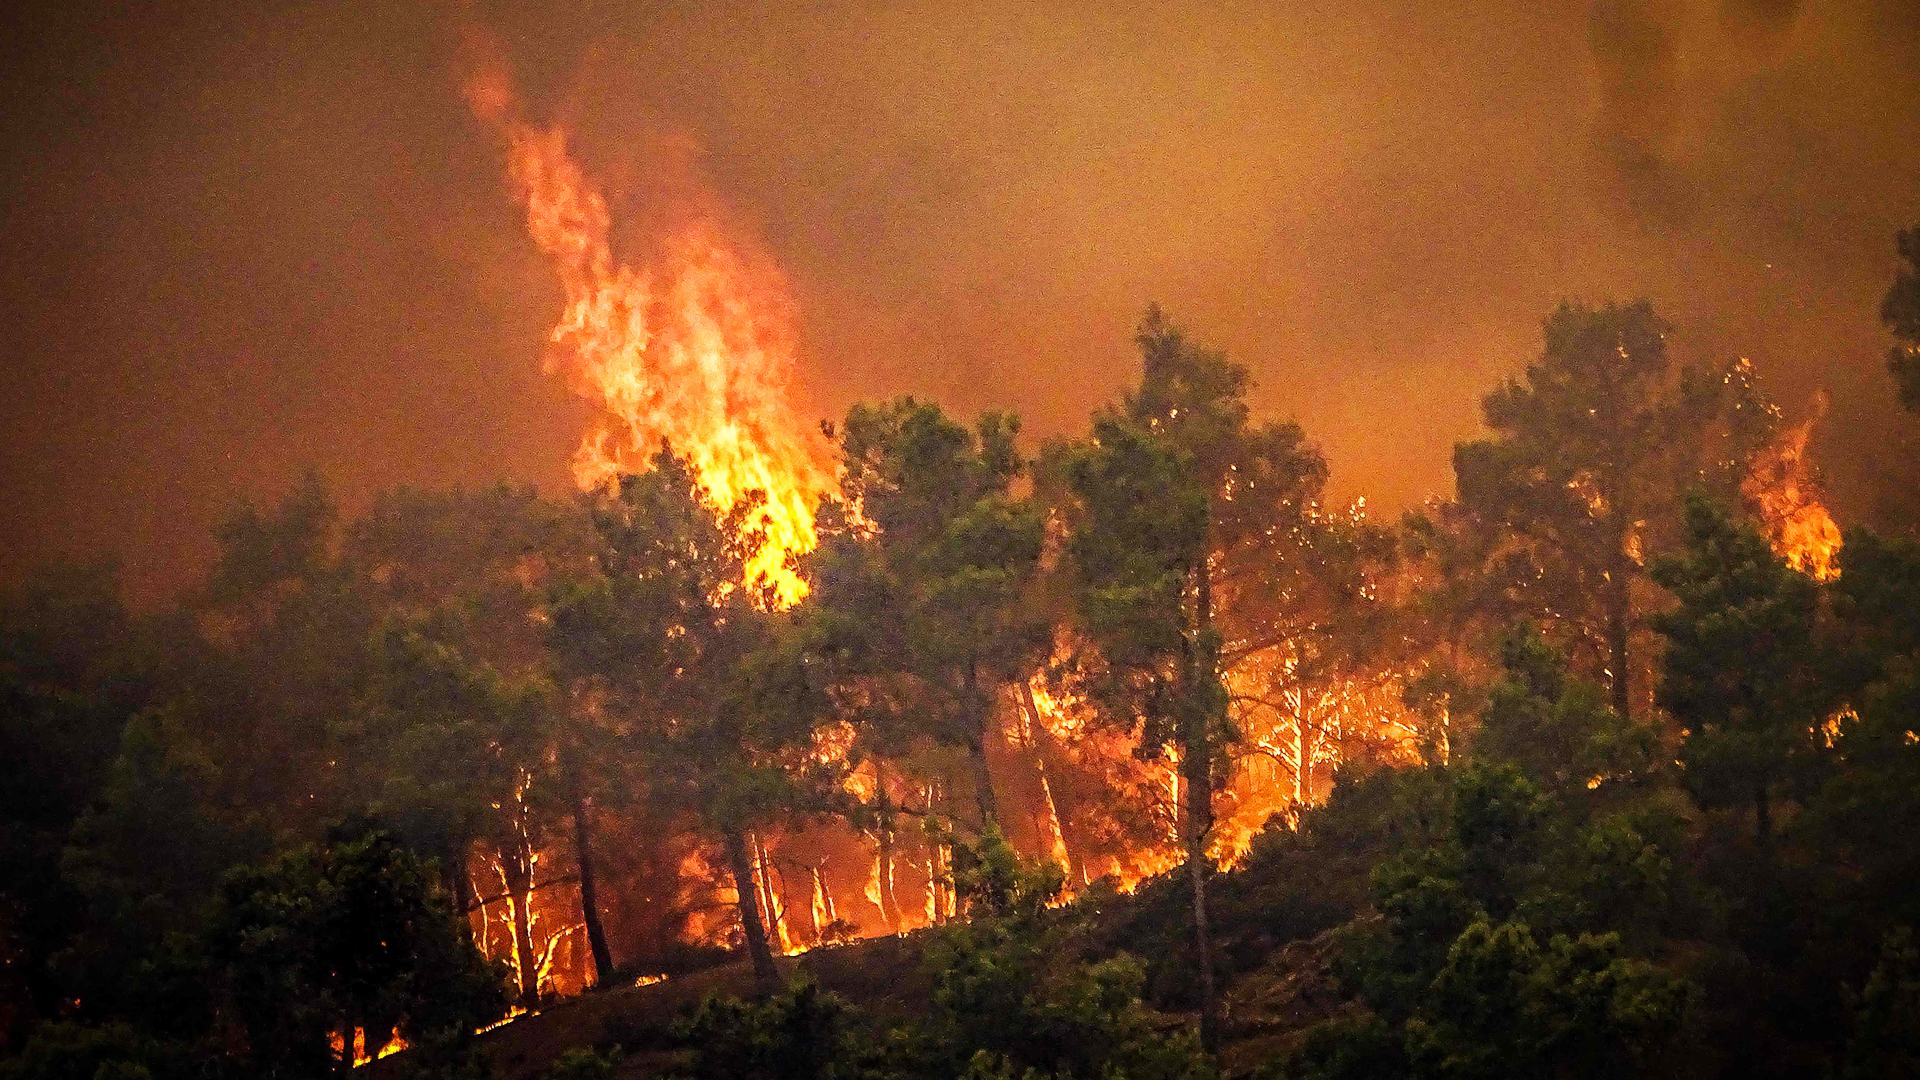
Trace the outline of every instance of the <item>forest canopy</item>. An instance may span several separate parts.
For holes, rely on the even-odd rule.
[[[1327,464],[1301,426],[1253,415],[1246,371],[1154,307],[1138,325],[1139,378],[1076,438],[1029,445],[1009,413],[964,420],[912,397],[858,405],[830,432],[839,481],[812,511],[816,542],[782,549],[764,491],[719,495],[672,442],[571,498],[517,488],[394,491],[348,519],[311,474],[274,505],[235,512],[202,585],[165,611],[129,610],[108,564],[49,569],[0,598],[0,731],[11,765],[0,843],[3,1077],[322,1076],[386,1054],[415,1074],[488,1067],[475,1033],[584,993],[744,966],[736,992],[624,1041],[697,1076],[1360,1077],[1903,1075],[1919,1070],[1920,550],[1913,522],[1839,533],[1802,456],[1805,441],[1745,363],[1677,366],[1651,305],[1565,303],[1546,318],[1540,355],[1485,396],[1487,435],[1456,447],[1458,497],[1386,522],[1326,497]],[[926,982],[904,1014],[800,980],[783,956],[911,931]],[[1903,273],[1885,303],[1897,391],[1910,399],[1914,273]],[[608,1038],[577,1047],[549,1075],[615,1075],[620,1054]]]

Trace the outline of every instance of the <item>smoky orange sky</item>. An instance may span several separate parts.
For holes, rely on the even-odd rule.
[[[1817,447],[1844,521],[1911,476],[1915,434],[1894,403],[1877,305],[1895,270],[1892,232],[1920,220],[1920,3],[1664,0],[1452,5],[1317,2],[1248,4],[233,4],[13,6],[0,20],[0,364],[0,559],[9,571],[57,557],[121,552],[136,596],[163,596],[205,565],[212,528],[240,497],[272,498],[311,463],[352,509],[382,487],[526,480],[560,492],[589,411],[540,362],[561,294],[504,185],[501,149],[460,97],[463,26],[494,33],[536,115],[572,126],[578,150],[643,221],[663,132],[789,274],[799,315],[805,416],[832,417],[859,398],[914,392],[962,413],[1014,408],[1037,435],[1073,432],[1133,376],[1130,328],[1151,299],[1254,370],[1260,411],[1299,419],[1331,458],[1335,491],[1392,511],[1450,489],[1450,445],[1477,430],[1479,395],[1538,353],[1538,322],[1560,297],[1650,297],[1674,323],[1683,356],[1749,355],[1791,412],[1824,386],[1834,405]]]

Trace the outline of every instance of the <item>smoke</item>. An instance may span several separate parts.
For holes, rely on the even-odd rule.
[[[959,410],[1017,408],[1037,434],[1074,432],[1133,375],[1128,330],[1151,299],[1253,368],[1261,411],[1298,418],[1329,453],[1337,496],[1366,493],[1385,512],[1449,489],[1448,447],[1477,430],[1479,395],[1538,353],[1538,320],[1562,297],[1649,297],[1676,325],[1681,356],[1748,355],[1784,402],[1829,389],[1833,415],[1810,451],[1828,471],[1843,524],[1907,466],[1887,462],[1911,433],[1886,378],[1876,304],[1894,270],[1892,232],[1920,219],[1920,9],[1909,0],[1597,0],[1592,6],[1240,2],[1143,6],[973,2],[901,4],[413,4],[141,13],[71,4],[0,33],[10,108],[0,111],[0,253],[11,275],[0,297],[0,338],[9,344],[0,397],[0,562],[16,565],[75,550],[124,548],[150,592],[177,585],[204,562],[210,526],[237,495],[269,495],[313,461],[352,504],[382,486],[533,479],[560,491],[588,411],[540,368],[551,318],[565,300],[501,188],[497,143],[460,94],[472,21],[492,28],[532,116],[559,121],[632,230],[614,240],[623,259],[701,189],[779,264],[794,293],[805,420],[837,415],[853,399],[911,391]]]
[[[1630,204],[1643,215],[1677,221],[1690,214],[1698,195],[1687,173],[1697,165],[1701,143],[1711,138],[1715,111],[1742,87],[1791,59],[1791,38],[1802,12],[1798,0],[1726,0],[1710,5],[1679,0],[1595,0],[1589,12],[1588,37],[1601,98],[1593,129],[1596,149],[1611,165]]]

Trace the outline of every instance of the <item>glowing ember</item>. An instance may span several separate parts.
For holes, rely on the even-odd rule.
[[[509,1007],[508,1012],[501,1018],[475,1029],[475,1035],[482,1034],[498,1029],[523,1017],[531,1014],[527,1009],[517,1006]]]
[[[1815,397],[1813,410],[1805,421],[1788,429],[1772,446],[1758,454],[1741,486],[1743,495],[1754,509],[1775,551],[1795,569],[1824,582],[1839,575],[1838,556],[1843,543],[1841,530],[1822,502],[1805,453],[1814,426],[1824,417],[1828,400],[1823,392]]]
[[[587,491],[642,470],[663,443],[688,459],[723,515],[757,492],[765,499],[759,522],[767,541],[746,568],[749,582],[764,578],[784,606],[799,600],[807,588],[787,562],[815,545],[814,508],[834,479],[825,445],[794,416],[787,394],[794,361],[791,309],[783,279],[750,245],[728,233],[712,215],[697,216],[665,238],[654,264],[637,267],[615,257],[612,216],[607,200],[570,153],[563,128],[538,128],[521,119],[511,84],[498,67],[477,73],[466,90],[475,113],[499,129],[508,143],[510,175],[535,243],[549,256],[565,293],[565,309],[553,332],[549,369],[564,368],[576,390],[602,408],[574,458],[575,480]]]

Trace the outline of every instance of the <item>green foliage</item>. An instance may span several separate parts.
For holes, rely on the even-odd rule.
[[[1485,418],[1495,437],[1456,445],[1454,463],[1461,503],[1472,515],[1510,531],[1520,543],[1488,554],[1506,560],[1509,588],[1527,594],[1525,609],[1546,624],[1573,627],[1568,644],[1595,648],[1590,671],[1608,672],[1614,709],[1630,716],[1639,607],[1632,585],[1644,574],[1637,553],[1661,551],[1670,540],[1682,487],[1708,478],[1723,492],[1736,485],[1747,447],[1728,447],[1709,437],[1728,423],[1730,378],[1672,369],[1666,345],[1667,326],[1645,301],[1601,307],[1564,303],[1545,320],[1542,356],[1484,399]]]
[[[1314,1030],[1278,1073],[1289,1078],[1429,1077],[1610,1076],[1635,1074],[1678,1034],[1691,992],[1684,982],[1651,964],[1621,957],[1615,935],[1554,936],[1543,944],[1524,923],[1493,924],[1477,917],[1455,936],[1447,937],[1461,907],[1432,899],[1448,892],[1438,879],[1426,878],[1399,895],[1430,897],[1426,905],[1403,903],[1393,917],[1407,934],[1402,942],[1425,951],[1390,984],[1375,977],[1369,988],[1369,1003],[1384,1011],[1366,1017],[1334,1020]],[[1431,938],[1415,938],[1422,920],[1408,917],[1410,907],[1425,907]],[[1379,965],[1386,957],[1362,955],[1361,962]],[[1373,997],[1389,984],[1391,996]]]
[[[166,799],[135,809],[146,788],[134,775],[163,756],[191,757],[194,751],[174,740],[166,751],[138,752],[153,741],[126,733],[129,718],[147,712],[143,730],[154,727],[174,674],[161,648],[168,640],[157,622],[134,617],[119,600],[117,572],[108,564],[53,567],[0,589],[0,755],[7,763],[7,782],[0,785],[0,1046],[19,1039],[30,1020],[56,1017],[75,990],[76,949],[90,953],[102,937],[139,955],[178,923],[157,916],[134,925],[121,921],[136,913],[102,895],[101,882],[77,879],[72,854],[75,831],[108,814],[178,808],[178,795],[193,799],[181,836],[210,816],[205,793],[170,786]],[[134,873],[127,902],[164,892],[168,916],[178,915],[201,862],[201,834],[161,850],[182,856],[182,887],[174,888],[167,877],[168,867],[134,844],[122,848]],[[110,982],[85,986],[91,991],[133,979],[134,959],[122,951]],[[148,838],[171,840],[163,819],[143,826]]]
[[[812,564],[816,572],[811,616],[819,650],[832,661],[840,684],[889,682],[894,688],[862,713],[863,745],[897,755],[918,735],[969,754],[982,826],[994,817],[992,786],[984,765],[994,702],[1010,683],[1027,677],[1045,658],[1052,636],[1051,623],[1036,594],[1045,536],[1044,513],[1032,499],[1014,497],[1010,487],[1026,468],[1014,444],[1020,425],[1012,415],[986,413],[972,431],[948,418],[933,404],[905,397],[886,404],[853,406],[841,429],[843,505],[834,509]]]
[[[1840,1075],[1845,1080],[1868,1080],[1872,1078],[1920,1075],[1920,948],[1911,929],[1901,928],[1890,933],[1884,941],[1880,958],[1860,995]]]
[[[499,976],[474,950],[459,922],[434,890],[427,868],[384,833],[371,832],[316,847],[304,847],[229,875],[209,935],[230,1005],[246,1036],[251,1060],[268,1075],[305,1076],[329,1072],[337,1056],[328,1046],[329,1034],[361,1028],[376,1046],[394,1031],[418,1043],[467,1033],[503,1011]]]
[[[1410,850],[1378,865],[1372,877],[1373,900],[1383,919],[1377,927],[1361,924],[1347,928],[1335,969],[1342,981],[1385,1017],[1399,1021],[1410,1015],[1444,962],[1449,943],[1482,912],[1462,884],[1456,858],[1448,848]]]
[[[1247,369],[1191,341],[1156,308],[1150,309],[1136,337],[1144,362],[1140,385],[1120,406],[1097,413],[1088,444],[1054,450],[1050,467],[1069,498],[1061,510],[1071,525],[1067,553],[1078,618],[1096,651],[1082,667],[1090,689],[1122,722],[1139,724],[1147,753],[1168,745],[1221,747],[1230,739],[1221,659],[1222,631],[1215,621],[1230,619],[1223,587],[1212,579],[1273,570],[1278,538],[1291,536],[1312,511],[1326,477],[1326,464],[1296,424],[1253,424],[1245,400]]]
[[[1416,1075],[1439,1078],[1499,1078],[1521,1076],[1608,1077],[1629,1074],[1653,1058],[1678,1031],[1689,993],[1682,983],[1651,965],[1619,957],[1617,939],[1611,936],[1555,937],[1542,945],[1524,924],[1475,922],[1452,944],[1446,961],[1406,1028],[1407,1048]]]
[[[1262,1080],[1400,1080],[1411,1075],[1404,1041],[1393,1027],[1375,1016],[1363,1015],[1325,1021],[1308,1030],[1300,1046],[1291,1054],[1270,1064],[1261,1075]]]
[[[87,1026],[67,1021],[42,1025],[14,1058],[0,1061],[0,1080],[185,1080],[199,1072],[180,1048],[168,1045],[125,1024]]]
[[[1920,898],[1912,887],[1920,870],[1920,743],[1920,659],[1898,654],[1886,661],[1881,677],[1864,689],[1854,718],[1842,726],[1834,749],[1839,763],[1808,805],[1805,822],[1799,826],[1809,839],[1845,857],[1859,881],[1856,916],[1867,916],[1875,926],[1920,923]]]
[[[264,513],[249,504],[240,508],[223,523],[218,534],[222,553],[210,577],[208,592],[217,603],[251,599],[288,582],[311,580],[328,572],[331,554],[330,547],[338,521],[339,511],[316,470],[309,469],[277,508]]]
[[[1214,680],[1191,684],[1188,635],[1197,634],[1184,611],[1188,580],[1200,560],[1207,531],[1207,492],[1195,483],[1178,452],[1153,437],[1150,431],[1114,415],[1096,419],[1093,447],[1073,458],[1067,468],[1081,514],[1068,545],[1079,596],[1077,609],[1090,636],[1099,643],[1105,664],[1097,668],[1090,688],[1119,716],[1141,718],[1143,746],[1163,746],[1174,740],[1186,711],[1208,712],[1204,698],[1223,697]]]
[[[879,1080],[892,1075],[878,1045],[867,1038],[859,1020],[844,1000],[808,982],[799,982],[761,1003],[714,997],[707,998],[692,1015],[675,1026],[674,1036],[692,1050],[689,1080]]]
[[[1480,760],[1510,762],[1540,783],[1562,793],[1610,781],[1630,780],[1647,772],[1657,750],[1651,729],[1627,721],[1611,709],[1601,688],[1569,673],[1565,657],[1530,628],[1523,626],[1510,633],[1501,645],[1502,678],[1491,689],[1479,726],[1472,738],[1472,753]]]
[[[1528,884],[1545,846],[1547,818],[1552,809],[1535,785],[1513,766],[1473,764],[1461,771],[1455,785],[1452,838],[1459,855],[1460,882],[1470,897],[1495,917],[1505,918]]]
[[[1062,893],[1065,870],[1049,860],[1024,860],[995,826],[989,826],[976,843],[968,844],[955,837],[952,846],[955,890],[970,916],[1000,918],[1035,918]]]
[[[195,941],[224,872],[259,855],[266,847],[254,830],[235,829],[206,798],[218,771],[174,720],[157,710],[137,714],[123,730],[121,747],[95,805],[73,827],[60,871],[81,898],[91,930],[73,941],[58,959],[67,991],[109,1014],[139,1021],[143,1027],[181,1038],[208,1031],[214,1010],[205,963]]]
[[[704,1080],[863,1078],[869,1080],[1013,1076],[1069,1080],[1207,1080],[1215,1074],[1189,1035],[1172,1033],[1140,1005],[1143,967],[1129,956],[1089,957],[1085,928],[1076,912],[1043,907],[1060,888],[1057,868],[1023,865],[991,830],[956,873],[974,919],[933,930],[923,961],[933,989],[929,1012],[885,1033],[841,999],[808,983],[797,983],[760,1003],[712,997],[675,1028],[674,1037],[692,1052],[688,1076]]]
[[[589,511],[593,532],[592,562],[556,584],[548,644],[572,698],[593,701],[610,729],[598,752],[647,763],[650,793],[665,804],[692,811],[703,830],[726,847],[748,950],[763,983],[774,980],[773,958],[756,907],[743,835],[778,814],[820,812],[837,805],[836,778],[810,752],[815,731],[827,718],[825,687],[793,617],[770,610],[773,593],[768,581],[741,583],[744,567],[765,542],[760,494],[750,494],[721,519],[688,462],[663,446],[645,474],[622,476],[616,490],[593,496]],[[563,761],[586,757],[585,753],[563,753]]]
[[[781,637],[781,619],[757,604],[767,594],[739,586],[743,566],[763,541],[753,526],[757,503],[744,499],[726,521],[717,519],[687,462],[662,449],[648,473],[622,477],[618,490],[593,502],[591,516],[597,540],[594,567],[557,585],[550,642],[562,671],[584,691],[604,696],[605,706],[627,725],[626,750],[653,761],[652,779],[687,799],[718,830],[746,829],[776,808],[792,805],[797,777],[784,768],[787,753],[806,746],[825,706],[794,640]]]
[[[1704,806],[1752,805],[1762,840],[1770,834],[1770,803],[1794,770],[1814,756],[1818,728],[1833,705],[1832,688],[1825,674],[1817,628],[1819,589],[1817,583],[1787,567],[1763,538],[1698,496],[1686,506],[1687,543],[1683,553],[1658,562],[1655,578],[1674,594],[1679,606],[1654,620],[1668,642],[1658,698],[1690,730],[1680,753],[1689,788]]]
[[[1247,372],[1150,311],[1140,328],[1141,382],[1077,445],[1054,445],[1029,476],[1011,416],[965,425],[912,398],[852,409],[840,431],[847,501],[823,507],[809,604],[774,612],[764,582],[739,582],[765,528],[756,495],[722,519],[687,463],[665,447],[644,474],[565,506],[525,489],[388,493],[345,529],[318,479],[225,525],[207,584],[165,616],[130,614],[104,566],[41,575],[0,593],[0,990],[0,1079],[154,1080],[341,1072],[331,1035],[406,1036],[410,1075],[477,1076],[469,1034],[501,1007],[500,974],[477,958],[458,913],[477,844],[519,896],[533,888],[534,853],[572,855],[598,970],[613,970],[588,886],[592,829],[618,827],[617,865],[622,921],[685,918],[675,864],[696,844],[725,846],[745,928],[757,918],[745,835],[796,836],[832,812],[891,840],[895,815],[928,814],[968,920],[924,935],[928,1008],[890,1028],[813,986],[704,1006],[675,1029],[696,1077],[1201,1079],[1214,1067],[1157,1007],[1206,1008],[1216,967],[1258,1039],[1325,1017],[1269,1075],[1294,1078],[1693,1075],[1896,1076],[1920,1071],[1920,891],[1920,544],[1851,533],[1831,584],[1794,574],[1740,519],[1682,490],[1725,495],[1778,418],[1743,366],[1708,377],[1672,369],[1660,321],[1645,303],[1555,311],[1538,361],[1485,401],[1492,437],[1457,448],[1461,502],[1428,508],[1395,532],[1321,507],[1326,465],[1297,426],[1254,420]],[[1129,896],[1095,885],[1061,910],[1062,867],[1024,862],[996,825],[985,763],[1002,699],[1044,664],[1098,726],[1125,728],[1147,758],[1179,750],[1186,842],[1201,849],[1237,727],[1256,711],[1308,725],[1288,696],[1406,671],[1421,767],[1344,767],[1329,802],[1261,835],[1234,874],[1163,875]],[[961,755],[975,767],[982,828],[957,837],[944,804],[852,806],[843,770],[873,761],[945,787]],[[1902,269],[1884,310],[1906,399],[1920,402],[1915,270]],[[1658,720],[1630,721],[1643,682],[1644,561],[1664,588]],[[612,1076],[613,1055],[578,1049],[554,1065],[554,1077]],[[828,718],[857,732],[845,758],[816,752]],[[1721,810],[1752,803],[1762,845],[1746,842]],[[538,996],[537,959],[519,949],[522,995]],[[394,831],[324,830],[371,813]],[[1126,808],[1161,835],[1163,803]],[[770,991],[775,973],[763,933],[754,948]],[[1064,805],[1094,801],[1053,774]]]
[[[1366,1007],[1366,1013],[1328,1022],[1287,1059],[1278,1075],[1291,1077],[1400,1076],[1420,1077],[1605,1076],[1635,1074],[1678,1036],[1694,991],[1684,978],[1627,952],[1654,942],[1670,899],[1675,862],[1667,849],[1675,829],[1656,804],[1609,808],[1610,782],[1596,790],[1575,780],[1596,761],[1625,761],[1620,775],[1643,774],[1647,751],[1587,685],[1567,676],[1562,658],[1531,636],[1509,638],[1504,657],[1506,674],[1491,696],[1472,759],[1436,775],[1444,798],[1412,802],[1420,810],[1373,871],[1372,900],[1379,919],[1357,921],[1343,931],[1334,972]],[[1349,813],[1337,791],[1329,825]]]
[[[1135,337],[1144,361],[1140,386],[1119,406],[1096,413],[1090,442],[1054,451],[1048,470],[1058,481],[1061,520],[1069,528],[1065,563],[1081,647],[1071,666],[1080,691],[1099,706],[1109,723],[1133,732],[1143,757],[1178,755],[1183,786],[1182,837],[1192,889],[1193,953],[1202,1040],[1212,1049],[1219,1040],[1219,1014],[1206,897],[1209,840],[1218,775],[1234,739],[1224,649],[1230,631],[1269,640],[1271,627],[1257,633],[1230,606],[1234,583],[1274,570],[1285,541],[1316,514],[1326,464],[1296,424],[1253,424],[1245,401],[1248,373],[1221,354],[1192,342],[1155,307],[1150,308]]]
[[[928,954],[935,982],[932,1010],[922,1040],[937,1075],[1024,1075],[1030,1069],[1045,1077],[1071,1078],[1126,1077],[1136,1080],[1198,1080],[1213,1074],[1190,1035],[1170,1035],[1155,1025],[1139,1005],[1144,972],[1138,961],[1123,955],[1086,964],[1065,951],[1060,929],[1027,922],[989,921],[948,929]],[[976,1068],[1000,1070],[983,1074],[964,1072]]]
[[[523,824],[501,810],[534,801],[545,819],[556,813],[556,782],[548,764],[557,733],[552,689],[538,674],[510,675],[484,658],[484,648],[466,619],[445,615],[391,616],[372,636],[373,675],[357,709],[362,729],[360,747],[378,763],[362,780],[361,805],[386,820],[417,849],[435,853],[450,867],[462,866],[471,842],[485,838],[497,848],[512,846]]]
[[[584,1047],[575,1047],[563,1052],[541,1075],[542,1080],[613,1080],[620,1058],[618,1047],[604,1052]]]

